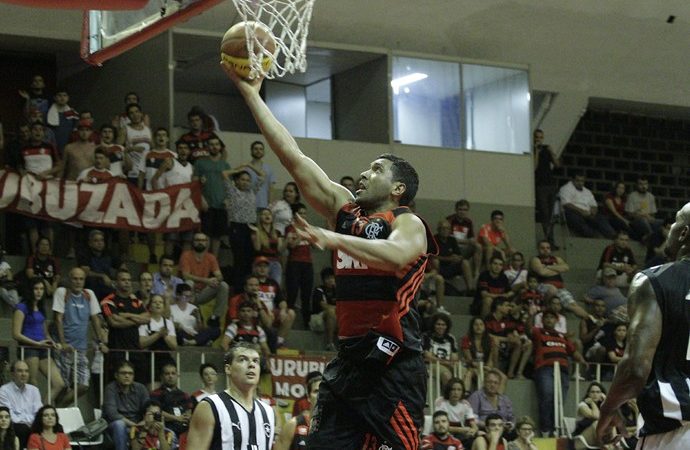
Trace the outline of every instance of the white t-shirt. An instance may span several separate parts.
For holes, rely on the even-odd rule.
[[[558,313],[558,321],[553,328],[558,332],[563,334],[567,334],[567,321],[564,315]],[[533,327],[543,329],[543,312],[539,312],[534,317]]]
[[[464,426],[469,426],[469,421],[476,420],[476,416],[471,406],[468,401],[464,400],[459,401],[456,405],[452,405],[449,401],[442,397],[441,397],[436,400],[436,411],[440,410],[444,411],[448,414],[448,418],[450,422],[460,423]]]
[[[172,304],[170,307],[170,312],[173,322],[179,323],[184,331],[188,334],[193,336],[197,334],[196,327],[197,324],[195,316],[193,314],[198,308],[194,305],[188,303],[184,311],[180,309],[179,304]]]
[[[561,187],[558,194],[562,205],[570,204],[578,208],[589,211],[593,207],[597,207],[597,203],[591,191],[584,186],[581,190],[577,190],[571,180]]]
[[[53,302],[52,311],[60,313],[64,313],[65,309],[65,298],[67,294],[67,289],[64,287],[60,287],[55,290],[53,297]],[[95,294],[92,290],[88,289],[84,289],[83,291],[85,295],[89,298],[89,302],[90,314],[92,316],[101,313],[101,309],[99,303]]]
[[[176,185],[189,183],[192,181],[193,171],[193,164],[188,162],[186,165],[182,165],[177,159],[175,159],[171,170],[167,171],[160,176],[158,180],[158,188],[164,188]]]
[[[151,318],[148,324],[140,325],[139,328],[139,336],[145,337],[160,330],[165,326],[167,328],[169,336],[176,336],[174,325],[172,320],[166,319],[162,317],[158,320]]]

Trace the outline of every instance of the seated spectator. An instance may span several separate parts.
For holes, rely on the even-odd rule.
[[[574,174],[572,180],[563,185],[560,189],[558,194],[568,227],[575,233],[584,237],[594,237],[596,230],[606,238],[612,239],[614,234],[614,230],[609,223],[606,217],[599,212],[597,203],[591,191],[584,186],[585,178],[581,171]]]
[[[161,367],[160,376],[161,384],[159,388],[151,392],[150,397],[152,401],[157,401],[160,405],[164,422],[167,428],[175,433],[177,440],[182,443],[186,443],[186,434],[189,428],[189,424],[194,404],[191,396],[178,388],[178,374],[176,365],[171,362],[165,364]]]
[[[312,294],[311,298],[312,310],[312,317],[318,314],[323,322],[324,338],[325,349],[331,351],[335,351],[335,343],[338,337],[338,325],[335,315],[335,275],[332,268],[328,267],[324,267],[321,271],[321,286],[317,287]],[[315,331],[316,326],[311,323],[313,319],[309,319],[309,328],[313,331]]]
[[[602,299],[598,299],[593,302],[592,315],[586,319],[581,319],[579,335],[583,346],[583,354],[588,362],[603,362],[605,358],[605,348],[603,345],[604,337],[608,335],[607,330],[611,325],[607,315],[606,303]]]
[[[586,366],[586,362],[580,353],[576,349],[573,343],[566,338],[562,333],[557,332],[554,328],[558,316],[550,310],[546,310],[543,315],[543,330],[534,326],[531,333],[535,351],[535,368],[533,376],[539,400],[539,424],[542,437],[548,437],[553,433],[555,425],[554,412],[554,381],[555,363],[558,362],[560,370],[562,398],[566,399],[569,385],[568,363],[569,365],[568,355],[576,361]]]
[[[52,247],[50,239],[46,237],[42,237],[38,239],[34,254],[29,256],[26,261],[25,275],[27,279],[39,278],[43,280],[46,288],[47,295],[51,297],[59,285],[61,279],[59,259],[52,254]]]
[[[507,450],[538,450],[538,447],[534,444],[533,440],[535,433],[534,434],[535,422],[528,416],[522,416],[516,423],[515,428],[517,431],[517,437],[508,443]]]
[[[267,310],[274,318],[272,326],[277,328],[277,345],[280,346],[284,345],[288,335],[292,328],[296,315],[294,309],[289,308],[284,298],[279,284],[273,279],[269,277],[269,268],[270,260],[264,256],[257,256],[254,261],[254,273],[257,277],[259,281],[259,289],[258,296],[265,306]]]
[[[213,327],[207,327],[203,321],[200,310],[194,304],[194,290],[186,283],[177,284],[175,302],[170,307],[170,316],[175,328],[177,344],[182,345],[204,346],[211,343],[220,336],[220,329]]]
[[[310,407],[299,414],[294,415],[282,428],[279,435],[276,440],[273,450],[290,450],[294,449],[307,448],[307,438],[311,423],[312,405],[316,405],[319,390],[322,379],[321,377],[314,377],[307,385],[307,395]]]
[[[525,262],[524,255],[520,252],[514,252],[510,259],[510,263],[507,269],[504,270],[504,273],[507,277],[510,284],[510,288],[519,298],[524,290],[527,289],[527,284],[528,272],[525,267]]]
[[[312,261],[311,246],[309,242],[300,238],[294,226],[289,224],[286,228],[286,240],[288,251],[286,266],[285,283],[288,306],[294,309],[299,294],[302,317],[304,325],[309,323],[312,309],[311,304],[311,298],[314,281],[314,269]],[[294,215],[299,216],[306,219],[307,210],[305,205],[301,203],[296,203],[292,205]]]
[[[545,306],[543,293],[538,290],[539,283],[536,274],[530,273],[527,278],[527,282],[526,289],[521,292],[517,300],[517,305],[521,307],[527,313],[529,317],[532,317],[543,309]]]
[[[486,417],[486,433],[478,437],[473,443],[472,450],[484,450],[497,449],[501,448],[506,449],[508,446],[507,440],[503,437],[507,425],[502,417],[498,414],[491,414]]]
[[[421,314],[425,312],[428,313],[432,310],[437,308],[441,312],[447,312],[443,305],[445,298],[445,281],[443,277],[439,272],[439,259],[431,257],[425,268],[424,278],[420,290],[420,302],[424,302],[418,305]],[[425,323],[422,323],[422,329],[425,329]],[[427,304],[432,308],[426,309]]]
[[[667,239],[671,226],[675,221],[667,216],[663,222],[662,226],[657,230],[653,232],[647,242],[647,251],[645,259],[645,266],[646,268],[664,264],[668,261],[665,251],[667,243]]]
[[[627,199],[626,190],[626,184],[622,181],[614,182],[613,190],[605,195],[604,202],[603,214],[607,219],[612,228],[617,231],[630,231],[630,222],[629,217],[625,210],[625,204]]]
[[[602,272],[601,284],[598,284],[589,289],[589,290],[585,296],[585,302],[592,304],[595,300],[600,299],[605,301],[607,313],[610,313],[621,305],[627,305],[627,299],[620,289],[617,285],[618,274],[614,268],[606,268]]]
[[[173,304],[175,298],[178,286],[184,284],[184,280],[174,275],[174,271],[175,263],[173,257],[169,254],[163,254],[159,260],[159,271],[154,273],[152,277],[152,284],[151,293],[162,296],[167,300],[166,304]]]
[[[514,251],[504,224],[504,215],[502,211],[498,210],[494,210],[491,214],[491,222],[483,225],[480,229],[477,240],[481,244],[483,252],[483,260],[487,267],[495,256],[500,257],[503,261],[507,261]]]
[[[449,432],[460,439],[470,438],[476,436],[478,429],[476,422],[476,416],[471,406],[465,398],[466,390],[463,382],[458,378],[451,378],[444,386],[443,397],[438,398],[435,402],[435,407],[436,411],[442,411],[446,412],[449,422]]]
[[[17,283],[16,283],[11,265],[5,260],[4,252],[1,245],[0,248],[0,298],[13,308],[17,307],[20,301],[20,297],[17,288]]]
[[[440,380],[442,385],[445,385],[452,376],[456,364],[459,359],[458,349],[455,337],[450,333],[452,322],[449,315],[442,313],[437,313],[432,319],[433,328],[431,332],[427,332],[422,335],[422,345],[425,361],[430,364],[430,370],[435,371],[437,366],[440,373]]]
[[[85,288],[92,290],[96,294],[97,298],[102,299],[114,291],[112,277],[114,277],[116,271],[120,266],[120,262],[110,256],[106,250],[105,236],[102,231],[93,229],[89,232],[88,237],[87,248],[78,251],[77,256],[77,264],[86,272],[86,281]]]
[[[24,346],[24,359],[29,368],[30,374],[29,382],[38,386],[38,376],[39,370],[47,379],[50,373],[52,402],[64,395],[65,384],[56,364],[54,358],[49,358],[48,350],[57,351],[60,347],[49,337],[47,320],[48,312],[47,300],[45,294],[45,285],[41,279],[36,278],[28,282],[26,295],[23,302],[19,303],[14,311],[12,319],[12,331],[13,337],[19,346]]]
[[[313,383],[322,379],[322,373],[318,371],[313,371],[306,374],[304,387],[305,385],[306,394],[294,402],[292,412],[292,416],[294,417],[299,415],[306,411],[310,411],[315,403],[313,403],[313,399],[310,399],[310,387]]]
[[[473,317],[470,321],[468,332],[462,339],[461,345],[464,363],[467,367],[464,383],[466,387],[470,387],[474,385],[474,380],[479,379],[478,372],[484,370],[497,367],[498,348],[486,329],[485,323],[483,319],[478,317]]]
[[[538,255],[532,258],[530,265],[530,271],[536,274],[540,283],[540,289],[544,294],[547,301],[552,297],[557,296],[560,298],[564,308],[581,318],[586,318],[588,314],[576,301],[572,293],[566,289],[562,274],[569,271],[569,266],[562,258],[551,253],[551,243],[547,240],[543,240],[538,243]]]
[[[218,377],[218,369],[211,363],[205,363],[200,365],[199,370],[199,374],[203,384],[201,388],[191,394],[196,404],[208,396],[216,393],[216,385]]]
[[[499,297],[494,300],[491,314],[485,318],[485,322],[486,328],[491,337],[498,347],[498,367],[502,370],[507,369],[507,374],[508,378],[524,378],[523,374],[525,366],[531,355],[532,343],[525,334],[525,329],[523,324],[514,320],[511,314],[514,305],[504,297]]]
[[[470,204],[467,200],[461,199],[455,203],[455,214],[451,215],[445,218],[451,223],[452,234],[459,246],[463,257],[468,260],[471,258],[472,262],[473,278],[477,279],[482,263],[482,246],[474,235],[473,222],[469,215]]]
[[[488,419],[493,415],[498,415],[503,421],[512,425],[514,422],[513,405],[511,399],[506,395],[502,393],[505,387],[505,381],[502,377],[502,374],[494,369],[491,369],[486,372],[482,389],[478,389],[469,396],[468,401],[477,417],[478,417],[478,426],[488,428]]]
[[[438,227],[438,232],[435,237],[439,247],[438,255],[434,257],[439,262],[438,267],[439,273],[451,284],[456,277],[462,276],[465,282],[466,290],[470,290],[475,282],[469,261],[463,257],[462,252],[454,237],[451,234],[451,226],[449,221],[444,219],[439,222]]]
[[[69,438],[64,432],[62,425],[59,422],[59,417],[55,408],[50,405],[45,405],[38,410],[31,428],[32,433],[29,437],[27,444],[27,450],[67,450],[71,449]]]
[[[239,305],[246,301],[250,302],[256,306],[257,312],[255,316],[263,327],[271,327],[273,319],[264,308],[261,308],[262,303],[259,297],[259,278],[255,275],[249,275],[245,280],[242,291],[230,299],[227,312],[224,323],[223,329],[227,328],[232,322],[239,319]]]
[[[255,230],[252,231],[251,237],[256,257],[263,257],[267,259],[269,266],[269,277],[279,283],[282,281],[282,266],[280,260],[280,256],[285,248],[285,241],[282,234],[274,227],[273,220],[273,215],[269,209],[262,209],[259,213],[258,222]]]
[[[229,286],[224,280],[216,257],[208,251],[209,237],[202,233],[195,233],[193,243],[193,250],[183,252],[180,258],[179,267],[183,279],[194,284],[197,306],[215,300],[214,314],[208,320],[209,327],[220,328],[220,321],[226,314],[229,291]]]
[[[606,341],[605,347],[607,355],[607,361],[608,363],[617,365],[623,357],[625,350],[627,338],[627,324],[623,323],[615,324],[615,327],[613,333]],[[611,379],[613,375],[613,367],[607,367],[605,373],[602,377],[607,380]]]
[[[248,300],[239,305],[239,319],[227,326],[222,342],[222,349],[227,352],[233,343],[238,342],[244,342],[256,344],[261,348],[262,355],[266,358],[270,358],[270,351],[267,342],[267,337],[263,328],[259,325],[257,325],[255,320],[256,314],[256,305]]]
[[[447,412],[439,410],[434,413],[432,417],[433,423],[433,432],[430,434],[423,437],[421,443],[421,450],[446,450],[450,449],[461,450],[465,449],[462,442],[453,436],[449,430],[450,426]]]
[[[29,437],[31,426],[34,421],[36,414],[42,406],[41,395],[37,387],[28,383],[29,379],[29,366],[22,360],[16,360],[12,366],[11,372],[13,380],[5,384],[0,387],[0,406],[9,409],[14,432],[18,438],[20,444],[20,448],[25,448]]]
[[[630,227],[633,238],[642,242],[646,242],[653,232],[661,226],[662,221],[656,218],[657,209],[655,197],[649,190],[649,184],[648,179],[644,176],[639,176],[636,185],[636,190],[629,194],[625,206],[625,211],[633,218]]]
[[[109,431],[116,450],[127,450],[129,441],[129,429],[142,421],[144,409],[149,398],[149,393],[143,384],[134,381],[134,367],[130,362],[125,360],[120,363],[115,372],[115,379],[104,388],[103,416],[109,424]]]
[[[129,441],[131,450],[147,450],[151,449],[168,450],[173,450],[177,449],[177,440],[174,432],[168,428],[159,402],[152,399],[146,401],[144,406],[143,421],[132,426],[129,431]]]
[[[6,449],[11,450],[20,450],[20,445],[19,440],[15,433],[9,408],[5,406],[0,406],[0,448],[4,450]]]
[[[158,295],[154,295],[151,300],[149,309],[150,319],[148,323],[139,326],[139,348],[155,352],[153,373],[151,372],[151,362],[148,354],[144,366],[147,370],[146,375],[154,373],[158,373],[165,363],[172,360],[172,355],[168,352],[177,350],[177,339],[174,324],[172,320],[167,319],[163,316],[165,305],[163,298]],[[151,376],[146,376],[142,379],[148,379],[153,383],[154,381]]]
[[[489,269],[480,274],[477,282],[477,286],[471,310],[471,314],[486,317],[490,312],[495,298],[500,297],[510,298],[513,294],[510,288],[510,284],[508,278],[503,272],[504,261],[499,257],[493,257],[490,262]]]
[[[627,231],[618,231],[614,242],[605,248],[601,256],[599,266],[599,276],[601,276],[603,270],[610,268],[615,270],[617,275],[616,284],[619,287],[628,287],[638,268],[635,259],[635,257],[629,245],[629,237]]]
[[[600,413],[600,408],[606,397],[606,389],[601,383],[597,382],[590,383],[582,400],[578,405],[577,410],[577,420],[575,429],[572,436],[577,436],[582,435],[587,443],[594,444],[597,442],[596,435],[596,429]]]

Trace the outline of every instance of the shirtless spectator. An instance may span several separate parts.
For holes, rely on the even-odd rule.
[[[647,177],[641,176],[637,178],[636,190],[630,193],[627,198],[625,207],[625,211],[632,217],[632,221],[630,225],[634,238],[642,242],[646,242],[650,235],[661,226],[662,220],[656,218],[657,209],[655,197],[649,190],[649,183]]]
[[[532,258],[530,265],[530,271],[537,275],[540,285],[540,289],[544,294],[546,301],[555,296],[558,296],[563,304],[564,308],[572,312],[581,318],[587,318],[588,314],[576,301],[572,293],[566,289],[562,274],[569,271],[569,266],[562,258],[551,253],[551,243],[547,240],[543,240],[538,243],[538,255]]]
[[[584,237],[594,237],[596,230],[605,237],[610,239],[613,238],[615,232],[609,223],[606,217],[599,212],[597,203],[591,191],[584,186],[585,182],[585,176],[581,173],[576,173],[571,181],[568,182],[561,187],[558,194],[565,216],[568,227],[577,234]]]
[[[498,297],[510,297],[514,294],[511,291],[509,281],[503,271],[504,260],[497,256],[492,257],[489,265],[489,269],[481,273],[478,278],[476,291],[471,310],[471,314],[485,317],[491,312],[493,300]]]
[[[209,140],[214,138],[218,139],[218,136],[214,132],[204,129],[204,121],[202,116],[199,111],[194,110],[190,110],[187,115],[188,123],[190,131],[179,137],[179,142],[186,143],[190,151],[190,161],[194,162],[199,159],[208,158],[209,154],[208,148],[209,146]]]
[[[488,265],[492,257],[497,254],[502,260],[506,261],[509,256],[511,256],[514,251],[504,224],[504,215],[502,211],[498,210],[494,210],[491,214],[491,222],[483,225],[478,234],[478,240],[482,247],[483,251],[483,260]]]
[[[159,128],[155,130],[154,139],[154,147],[143,153],[139,169],[138,182],[138,186],[140,190],[150,191],[154,189],[153,183],[153,179],[160,167],[168,161],[173,161],[176,155],[172,151],[168,149],[169,141],[169,134],[166,128]],[[155,252],[156,240],[156,233],[152,232],[147,234],[147,239],[149,254],[149,264],[157,264],[157,256]]]
[[[76,142],[81,140],[79,133],[79,124],[84,123],[89,123],[93,129],[94,119],[91,111],[85,110],[79,111],[79,120],[75,129],[71,132],[69,142],[71,143]],[[100,143],[100,137],[98,132],[94,128],[89,137],[90,141],[97,145]]]
[[[440,249],[436,258],[439,262],[439,273],[453,286],[452,280],[462,275],[465,282],[466,289],[471,290],[475,282],[469,261],[463,257],[461,250],[454,237],[451,236],[451,225],[449,221],[444,219],[439,222],[438,227],[438,232],[435,237]]]
[[[470,205],[467,200],[461,199],[455,203],[455,213],[445,218],[450,222],[453,236],[460,247],[463,257],[472,260],[473,275],[475,279],[479,274],[482,263],[482,247],[479,241],[476,240],[474,233],[473,222],[469,215]]]
[[[144,114],[139,104],[128,104],[126,111],[130,122],[119,129],[118,140],[118,144],[123,145],[131,161],[132,166],[126,175],[131,184],[138,185],[139,172],[144,152],[151,148],[153,138],[150,128],[143,122]]]
[[[616,283],[618,287],[628,287],[637,269],[635,257],[629,245],[629,237],[627,232],[623,231],[619,231],[616,235],[614,242],[605,248],[601,256],[599,266],[599,277],[601,276],[604,269],[610,268],[616,271]]]

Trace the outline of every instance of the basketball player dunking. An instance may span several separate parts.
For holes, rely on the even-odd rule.
[[[644,423],[638,432],[640,437],[637,448],[646,450],[663,449],[686,449],[690,448],[690,332],[690,202],[678,212],[667,238],[666,253],[672,262],[642,271],[634,279],[629,290],[629,305],[630,325],[624,357],[619,363],[613,382],[605,401],[601,407],[597,435],[604,442],[612,442],[614,427],[622,432],[625,428],[618,409],[630,399],[637,398],[637,404]]]
[[[426,385],[426,372],[422,355],[416,301],[429,254],[438,250],[428,226],[406,207],[414,198],[418,185],[418,174],[406,160],[389,154],[381,155],[361,174],[354,199],[350,191],[331,180],[314,161],[302,153],[293,137],[277,120],[259,95],[261,80],[241,80],[228,65],[223,69],[237,86],[270,146],[296,182],[309,204],[329,221],[330,230],[315,227],[296,217],[295,225],[303,238],[320,247],[333,251],[336,280],[336,310],[339,333],[338,355],[326,367],[317,402],[312,417],[308,442],[308,449],[418,449],[418,431],[423,419]]]
[[[255,398],[255,392],[260,378],[260,356],[258,347],[248,343],[236,343],[225,355],[225,370],[228,387],[225,391],[205,397],[195,409],[191,419],[188,435],[187,448],[195,450],[271,450],[275,429],[275,417],[273,409],[267,404]]]

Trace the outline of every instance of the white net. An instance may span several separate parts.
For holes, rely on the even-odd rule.
[[[245,28],[250,66],[249,78],[264,76],[268,78],[281,77],[288,73],[293,73],[297,70],[303,73],[306,69],[306,44],[314,0],[233,0],[234,5],[245,24]],[[256,27],[248,22],[257,22],[263,24],[271,30],[276,43],[276,50],[272,53],[264,47],[256,37],[255,33]],[[270,61],[268,65],[266,59]]]

